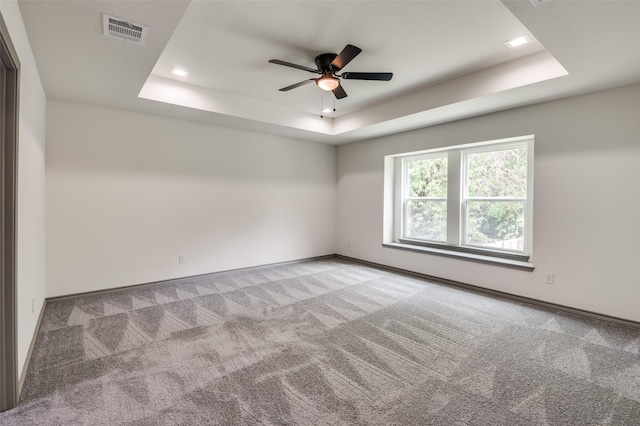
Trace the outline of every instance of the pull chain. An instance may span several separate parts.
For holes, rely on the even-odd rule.
[[[320,110],[321,112],[320,118],[324,118],[323,112],[324,113],[332,111],[328,108],[325,109],[324,106],[324,90],[321,94],[320,100],[321,106]],[[334,95],[333,100],[333,112],[337,111],[336,110],[336,106],[335,105],[336,99]]]

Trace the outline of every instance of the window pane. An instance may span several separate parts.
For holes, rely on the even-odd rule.
[[[467,244],[476,245],[492,248],[524,251],[524,202],[516,201],[467,201],[467,231],[466,240]]]
[[[409,197],[447,197],[447,156],[444,157],[432,158],[417,160],[412,160],[407,162],[408,173],[407,186]]]
[[[472,197],[526,197],[527,187],[527,153],[526,148],[519,148],[486,152],[472,153],[468,155],[467,170],[467,196]]]
[[[435,241],[447,242],[447,202],[444,200],[440,201],[432,200],[424,201],[410,200],[406,202],[406,237]]]

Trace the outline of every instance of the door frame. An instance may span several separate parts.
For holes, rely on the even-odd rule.
[[[18,145],[19,75],[20,64],[2,15],[0,15],[0,180],[0,349],[0,412],[16,406],[19,398],[18,390],[16,326],[16,229]]]

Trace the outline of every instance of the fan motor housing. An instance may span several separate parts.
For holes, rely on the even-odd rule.
[[[329,72],[333,71],[331,64],[338,54],[332,53],[325,53],[318,55],[315,59],[315,63],[318,69],[323,72]]]

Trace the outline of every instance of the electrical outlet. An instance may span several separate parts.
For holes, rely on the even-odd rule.
[[[545,279],[544,283],[547,284],[553,284],[554,282],[554,276],[553,272],[546,272],[545,275]]]
[[[35,311],[35,302],[33,298],[31,301],[31,313],[34,313]]]
[[[347,247],[350,248],[351,246],[351,241],[347,241]]]
[[[178,259],[180,264],[182,264],[186,263],[187,259],[186,260],[186,255],[182,254],[179,254]]]

